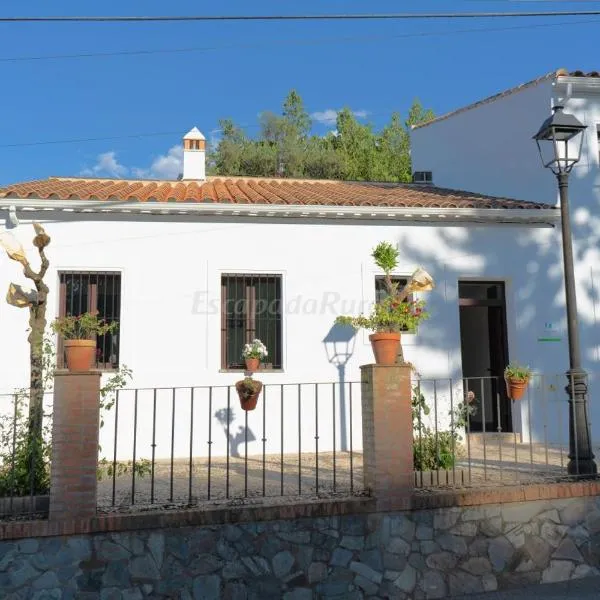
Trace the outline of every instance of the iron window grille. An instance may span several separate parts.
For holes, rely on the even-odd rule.
[[[86,312],[98,312],[99,317],[109,322],[116,321],[119,325],[115,332],[96,337],[96,368],[107,370],[117,369],[119,365],[119,356],[121,295],[121,274],[113,272],[60,272],[59,277],[60,286],[59,307],[59,316],[78,316]],[[57,365],[60,369],[65,366],[63,340],[59,336],[57,352]]]
[[[245,365],[242,356],[243,346],[256,338],[260,339],[267,347],[269,355],[262,363],[263,369],[282,369],[282,312],[281,299],[282,279],[280,275],[223,274],[221,280],[221,368],[226,369],[243,369]]]

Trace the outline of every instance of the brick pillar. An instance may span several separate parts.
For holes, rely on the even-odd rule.
[[[50,519],[57,520],[95,516],[96,511],[97,489],[97,471],[99,428],[99,400],[100,372],[72,373],[65,371],[57,371],[55,375],[54,388],[52,440],[52,453],[50,499]]]
[[[363,365],[361,369],[361,386],[363,429],[363,454],[365,487],[370,488],[377,502],[377,508],[381,510],[397,510],[409,507],[411,493],[414,487],[411,367],[403,365],[384,366],[376,365]]]

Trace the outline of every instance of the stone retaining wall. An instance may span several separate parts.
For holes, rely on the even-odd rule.
[[[600,574],[600,498],[587,497],[566,499],[391,513],[366,514],[128,532],[0,541],[0,596],[6,600],[26,599],[141,600],[145,598],[216,600],[268,599],[305,600],[316,598],[336,598],[347,600],[366,598],[426,599],[521,586],[539,582],[553,582]]]

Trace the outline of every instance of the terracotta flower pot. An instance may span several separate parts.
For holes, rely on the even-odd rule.
[[[513,400],[520,400],[524,394],[528,384],[528,380],[515,379],[505,378],[505,380],[507,391],[507,395]]]
[[[258,358],[246,358],[245,361],[246,366],[246,370],[250,372],[256,372],[259,368],[260,363],[260,359]]]
[[[377,332],[369,336],[375,358],[376,365],[392,365],[396,364],[398,352],[400,344],[401,336],[400,332]]]
[[[257,405],[257,402],[263,386],[262,382],[254,381],[258,388],[256,392],[249,394],[245,391],[244,380],[238,381],[235,385],[240,401],[241,408],[246,411],[251,411],[255,409]]]
[[[74,339],[76,340],[65,340],[64,345],[66,357],[67,368],[73,372],[82,372],[89,371],[94,365],[96,354],[96,340]]]

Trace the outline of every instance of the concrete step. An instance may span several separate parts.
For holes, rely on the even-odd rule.
[[[483,445],[484,438],[486,445],[500,442],[503,444],[513,444],[515,439],[515,434],[511,432],[477,432],[468,434],[470,444],[475,445]],[[521,444],[521,434],[517,432],[516,437],[517,444]]]

